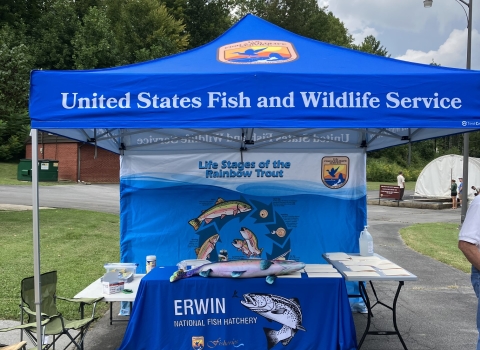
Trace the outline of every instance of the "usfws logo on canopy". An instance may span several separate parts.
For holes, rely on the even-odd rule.
[[[223,46],[218,49],[218,59],[220,62],[234,64],[262,64],[285,63],[293,61],[297,59],[298,55],[291,43],[283,41],[261,40],[249,40],[230,44]]]
[[[349,158],[345,156],[330,156],[322,158],[322,182],[329,188],[333,189],[337,189],[342,187],[348,182],[349,174]]]

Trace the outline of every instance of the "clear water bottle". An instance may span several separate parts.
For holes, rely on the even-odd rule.
[[[370,233],[369,233],[367,229],[368,225],[366,225],[361,233],[359,238],[360,254],[362,256],[371,256],[374,254],[373,243],[373,239]]]

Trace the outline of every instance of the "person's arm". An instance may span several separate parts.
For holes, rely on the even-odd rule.
[[[476,245],[465,241],[459,240],[458,245],[458,247],[463,253],[467,259],[473,266],[479,270],[480,270],[480,252],[477,246]]]

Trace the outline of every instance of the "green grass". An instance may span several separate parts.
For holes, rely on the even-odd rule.
[[[428,223],[424,224],[417,224],[401,229],[400,234],[407,245],[414,250],[422,254],[433,258],[444,263],[466,272],[470,271],[471,265],[464,256],[462,252],[457,248],[458,242],[458,224],[446,223]]]
[[[380,185],[392,185],[397,186],[397,182],[369,182],[371,181],[367,182],[367,190],[375,190],[379,191],[380,187]],[[405,185],[405,189],[408,190],[414,190],[415,188],[416,182],[412,181],[414,182],[406,182]]]
[[[41,265],[41,273],[57,269],[58,275],[57,295],[70,298],[76,294],[105,273],[103,265],[108,262],[119,262],[119,215],[71,209],[56,209],[54,210],[41,210],[39,216],[40,225]],[[19,320],[20,283],[22,279],[33,275],[32,211],[18,211],[14,212],[0,211],[0,240],[1,244],[0,265],[1,286],[0,291],[0,319]],[[69,303],[59,301],[59,309],[68,318],[78,317],[78,306],[68,306]],[[100,314],[106,311],[108,307],[105,303],[100,303],[97,309]]]
[[[17,176],[18,162],[14,163],[10,163],[0,162],[0,185],[24,185],[31,186],[31,181],[18,181]],[[63,184],[71,184],[75,182],[67,181],[42,181],[38,183],[41,186],[49,186]]]

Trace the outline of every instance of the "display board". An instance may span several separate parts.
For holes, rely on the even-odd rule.
[[[358,237],[366,221],[365,153],[359,150],[354,152],[336,151],[320,153],[290,152],[283,153],[249,152],[198,153],[142,155],[123,156],[121,170],[121,260],[125,262],[137,262],[142,267],[147,255],[155,255],[161,264],[174,265],[185,259],[206,259],[212,261],[227,259],[261,258],[266,259],[284,258],[311,263],[323,262],[321,253],[336,251],[358,252]]]

